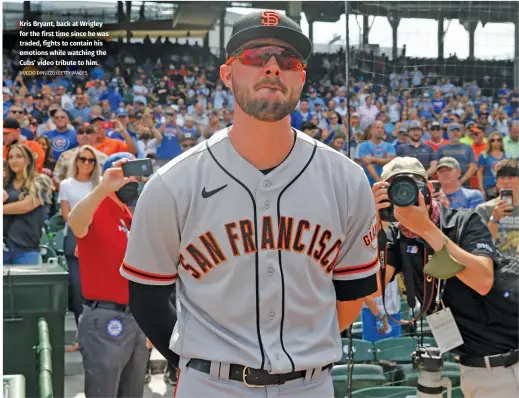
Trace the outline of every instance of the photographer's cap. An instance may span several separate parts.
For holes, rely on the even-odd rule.
[[[437,169],[440,169],[442,167],[454,168],[462,170],[461,169],[459,162],[454,158],[452,157],[444,157],[440,159],[437,166]]]
[[[256,11],[243,15],[234,22],[231,36],[226,46],[226,54],[229,56],[247,42],[256,39],[263,39],[274,38],[284,41],[293,46],[295,50],[299,53],[306,62],[312,51],[312,44],[308,37],[302,33],[301,27],[294,21],[288,17],[276,11]]]
[[[400,174],[411,174],[423,177],[426,181],[428,177],[427,173],[424,167],[419,160],[413,157],[396,157],[384,166],[382,170],[381,178],[385,181],[394,176]]]

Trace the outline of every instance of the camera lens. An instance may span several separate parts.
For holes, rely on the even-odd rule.
[[[388,190],[388,195],[390,200],[394,205],[403,207],[412,205],[417,202],[418,196],[418,189],[416,184],[414,181],[405,179],[407,180],[394,181],[396,182],[390,186]]]

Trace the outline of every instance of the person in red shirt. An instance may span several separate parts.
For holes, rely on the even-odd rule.
[[[434,120],[431,124],[430,131],[431,139],[426,141],[425,140],[425,144],[431,146],[434,152],[437,152],[438,148],[441,146],[449,143],[449,141],[443,138],[443,131],[439,122]]]
[[[85,372],[85,397],[142,397],[148,356],[146,337],[137,324],[129,308],[129,294],[128,281],[120,275],[119,268],[124,258],[133,215],[127,207],[135,204],[138,194],[138,183],[135,177],[124,177],[121,165],[134,157],[131,153],[118,153],[108,157],[104,164],[102,182],[74,206],[68,217],[68,226],[77,238],[77,247],[82,295],[85,299],[84,308],[78,327],[78,344],[82,355]]]

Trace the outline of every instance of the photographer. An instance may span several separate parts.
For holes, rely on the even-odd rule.
[[[510,397],[519,395],[518,330],[517,292],[500,289],[502,280],[494,275],[501,271],[490,231],[480,216],[474,211],[461,211],[445,208],[432,199],[426,171],[417,159],[405,157],[394,159],[382,169],[382,181],[373,185],[373,193],[382,228],[379,234],[379,247],[381,262],[385,263],[381,271],[382,291],[397,273],[402,273],[411,307],[417,297],[422,307],[421,316],[426,312],[449,319],[446,330],[442,327],[441,332],[452,337],[459,331],[463,340],[450,347],[438,347],[448,350],[454,347],[453,351],[460,355],[461,371],[461,387],[465,397]],[[428,318],[431,328],[436,331]]]

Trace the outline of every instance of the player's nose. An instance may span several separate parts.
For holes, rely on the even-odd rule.
[[[271,75],[279,76],[281,70],[279,66],[275,57],[276,56],[271,56],[271,57],[267,63],[265,64],[264,69],[265,74],[270,76]]]

